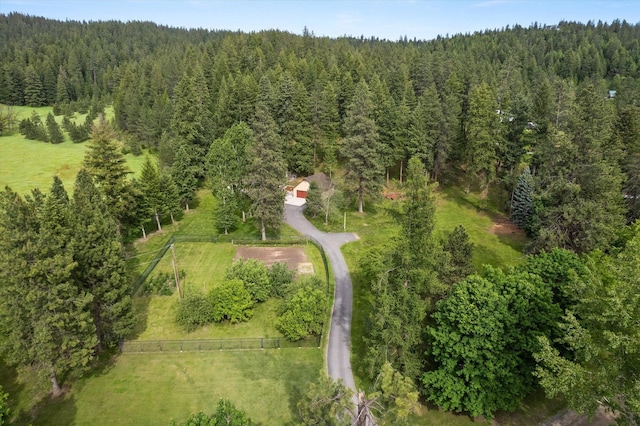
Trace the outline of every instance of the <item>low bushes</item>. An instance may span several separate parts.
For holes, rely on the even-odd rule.
[[[175,321],[189,333],[201,326],[216,322],[226,321],[237,323],[249,320],[253,315],[255,305],[272,297],[284,299],[278,313],[279,317],[276,327],[287,339],[295,341],[313,334],[321,334],[325,316],[329,303],[323,282],[316,276],[306,276],[294,281],[294,272],[289,270],[286,264],[275,263],[271,268],[254,259],[235,261],[226,271],[223,282],[209,291],[206,295],[197,291],[188,292],[180,302]]]

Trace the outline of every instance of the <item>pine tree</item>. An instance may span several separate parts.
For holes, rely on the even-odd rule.
[[[189,143],[205,148],[210,144],[211,120],[209,110],[210,101],[208,89],[201,66],[195,59],[193,51],[187,51],[186,57],[187,67],[180,81],[176,86],[174,90],[173,115],[171,122],[172,129],[178,136]]]
[[[465,191],[469,192],[472,179],[476,179],[483,188],[495,179],[497,159],[497,146],[502,143],[500,113],[496,113],[498,107],[492,90],[487,83],[482,83],[472,89],[469,95],[469,111],[466,125],[465,170],[467,174],[467,187]]]
[[[443,115],[435,85],[432,83],[418,100],[418,104],[411,117],[409,129],[409,144],[408,151],[410,156],[417,156],[422,161],[426,168],[430,173],[434,173],[436,158],[437,147],[442,144],[443,135],[442,131]]]
[[[384,166],[382,162],[382,147],[379,141],[376,124],[373,118],[373,104],[367,84],[363,81],[357,85],[353,99],[348,109],[344,125],[346,137],[344,142],[342,154],[347,159],[345,180],[351,187],[357,198],[359,212],[363,213],[364,197],[377,195],[384,175]]]
[[[61,130],[54,117],[52,113],[47,114],[46,124],[49,137],[49,141],[54,144],[60,143],[64,141],[64,137]]]
[[[303,85],[298,82],[286,72],[282,78],[276,101],[276,120],[279,127],[279,132],[284,144],[284,150],[288,169],[299,174],[308,175],[313,173],[313,153],[312,138],[310,132],[310,117],[308,106],[307,93]]]
[[[177,188],[180,201],[180,205],[185,207],[188,212],[189,210],[189,204],[195,199],[198,186],[198,180],[196,176],[196,166],[193,165],[191,156],[189,154],[188,148],[184,143],[179,145],[172,163],[170,173]]]
[[[73,280],[73,272],[77,265],[73,259],[74,237],[73,222],[68,197],[60,180],[56,177],[48,196],[44,198],[37,192],[26,203],[8,189],[3,198],[2,208],[6,214],[2,223],[4,248],[12,247],[13,252],[2,256],[3,269],[13,270],[12,274],[6,274],[0,287],[2,293],[0,314],[2,318],[1,334],[7,361],[12,364],[30,365],[49,376],[54,396],[61,392],[59,377],[70,375],[79,375],[87,370],[97,343],[94,326],[90,312],[92,296],[78,287]]]
[[[582,253],[606,247],[617,237],[620,227],[625,224],[622,190],[623,175],[620,168],[618,153],[605,144],[611,140],[611,105],[598,93],[593,85],[587,83],[581,87],[571,111],[566,132],[556,130],[540,149],[544,161],[536,174],[538,206],[535,211],[533,232],[535,236],[532,246],[533,250],[550,249],[555,247],[566,248]]]
[[[440,280],[446,284],[451,285],[461,281],[474,272],[473,262],[473,245],[463,225],[458,225],[448,236],[443,245],[443,249],[449,255],[447,269],[440,274]]]
[[[126,164],[126,161],[115,139],[115,135],[111,128],[101,114],[92,130],[92,140],[86,152],[83,165],[93,178],[96,185],[105,197],[105,204],[120,226],[132,220],[131,216],[133,201],[131,187],[127,177],[131,173]]]
[[[75,222],[74,260],[78,263],[73,273],[74,279],[78,286],[93,296],[91,311],[95,326],[99,349],[113,346],[133,328],[134,321],[131,296],[131,284],[128,279],[121,241],[116,223],[109,214],[101,194],[94,185],[93,181],[88,172],[83,169],[77,175],[74,188],[73,203]]]
[[[33,107],[38,107],[46,105],[46,97],[42,81],[40,77],[36,72],[32,66],[28,66],[26,70],[24,94],[26,104]]]
[[[141,171],[140,179],[137,181],[139,189],[143,196],[142,203],[147,211],[152,214],[155,219],[158,231],[162,230],[160,221],[160,217],[164,210],[162,191],[160,183],[160,176],[158,170],[149,157],[147,157]]]
[[[286,171],[286,164],[282,155],[282,143],[277,133],[275,122],[269,113],[266,104],[259,102],[256,107],[256,112],[253,124],[254,141],[247,150],[248,166],[244,185],[248,195],[252,202],[253,213],[261,232],[262,239],[266,241],[266,228],[278,231],[281,225],[284,206],[284,192],[281,187]]]
[[[417,157],[411,159],[409,164],[407,198],[404,204],[401,222],[402,230],[396,241],[390,257],[381,275],[372,287],[375,297],[370,317],[371,328],[367,339],[369,348],[366,357],[371,378],[376,377],[382,365],[389,361],[394,367],[409,377],[417,378],[422,370],[422,356],[420,348],[422,344],[422,332],[426,315],[430,307],[429,303],[441,297],[445,290],[438,281],[436,274],[443,258],[442,249],[433,237],[435,204],[422,163]]]
[[[528,229],[533,212],[533,203],[534,181],[528,165],[518,179],[513,195],[511,206],[511,221],[522,229]]]

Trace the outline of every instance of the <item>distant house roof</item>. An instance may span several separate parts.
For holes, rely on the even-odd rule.
[[[294,187],[294,194],[298,191],[305,191],[305,192],[309,190],[310,184],[308,181],[304,180],[303,180]]]
[[[333,186],[330,179],[323,173],[319,171],[319,173],[314,174],[304,178],[304,181],[311,183],[311,182],[315,182],[320,190],[323,192],[329,189]]]
[[[614,98],[617,92],[616,90],[609,90],[609,98]]]

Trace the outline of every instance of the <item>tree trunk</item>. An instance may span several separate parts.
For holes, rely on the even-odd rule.
[[[157,212],[157,209],[155,212],[155,218],[157,223],[158,231],[162,231],[161,225],[159,220],[159,216]]]
[[[96,352],[100,352],[103,348],[104,339],[103,334],[101,314],[100,306],[94,299],[92,310],[93,318],[96,329],[96,335],[98,343],[95,348]]]
[[[144,240],[147,240],[147,237],[145,229],[143,225],[141,225],[141,227],[143,235]]]
[[[189,206],[188,202],[185,203],[186,209],[186,211],[189,212]]]
[[[228,235],[228,228],[225,227],[225,235]]]
[[[265,241],[266,241],[266,231],[265,226],[264,219],[261,219],[261,228],[262,240]]]
[[[388,187],[389,184],[389,169],[387,166],[386,171],[386,183]]]
[[[327,203],[325,211],[325,220],[324,224],[327,225],[328,225],[328,219],[330,204],[330,197],[327,197]]]
[[[242,212],[242,222],[245,223],[246,219],[246,214],[244,210]]]
[[[401,160],[400,163],[400,183],[404,182],[403,181],[403,160]]]
[[[52,384],[52,392],[54,397],[55,397],[59,396],[62,392],[62,390],[58,382],[55,372],[53,368],[50,368],[50,380]]]
[[[170,216],[172,224],[176,225],[175,224],[175,222],[173,213],[171,211]]]
[[[359,191],[358,198],[358,211],[359,213],[363,213],[363,194],[360,192]]]

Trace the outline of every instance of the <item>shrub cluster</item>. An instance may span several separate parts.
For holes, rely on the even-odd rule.
[[[181,302],[177,313],[176,320],[187,332],[194,331],[197,327],[215,322],[228,321],[232,323],[247,321],[252,317],[255,304],[265,301],[270,297],[281,297],[290,286],[294,276],[293,271],[289,271],[286,264],[275,263],[270,270],[263,262],[254,259],[242,260],[233,263],[225,273],[224,282],[219,286],[213,288],[206,295],[198,292],[189,292]]]
[[[323,328],[323,322],[329,303],[322,281],[316,276],[305,277],[290,285],[288,289],[286,298],[281,310],[276,326],[288,339],[294,341],[302,339],[310,335],[317,335],[321,333]]]

